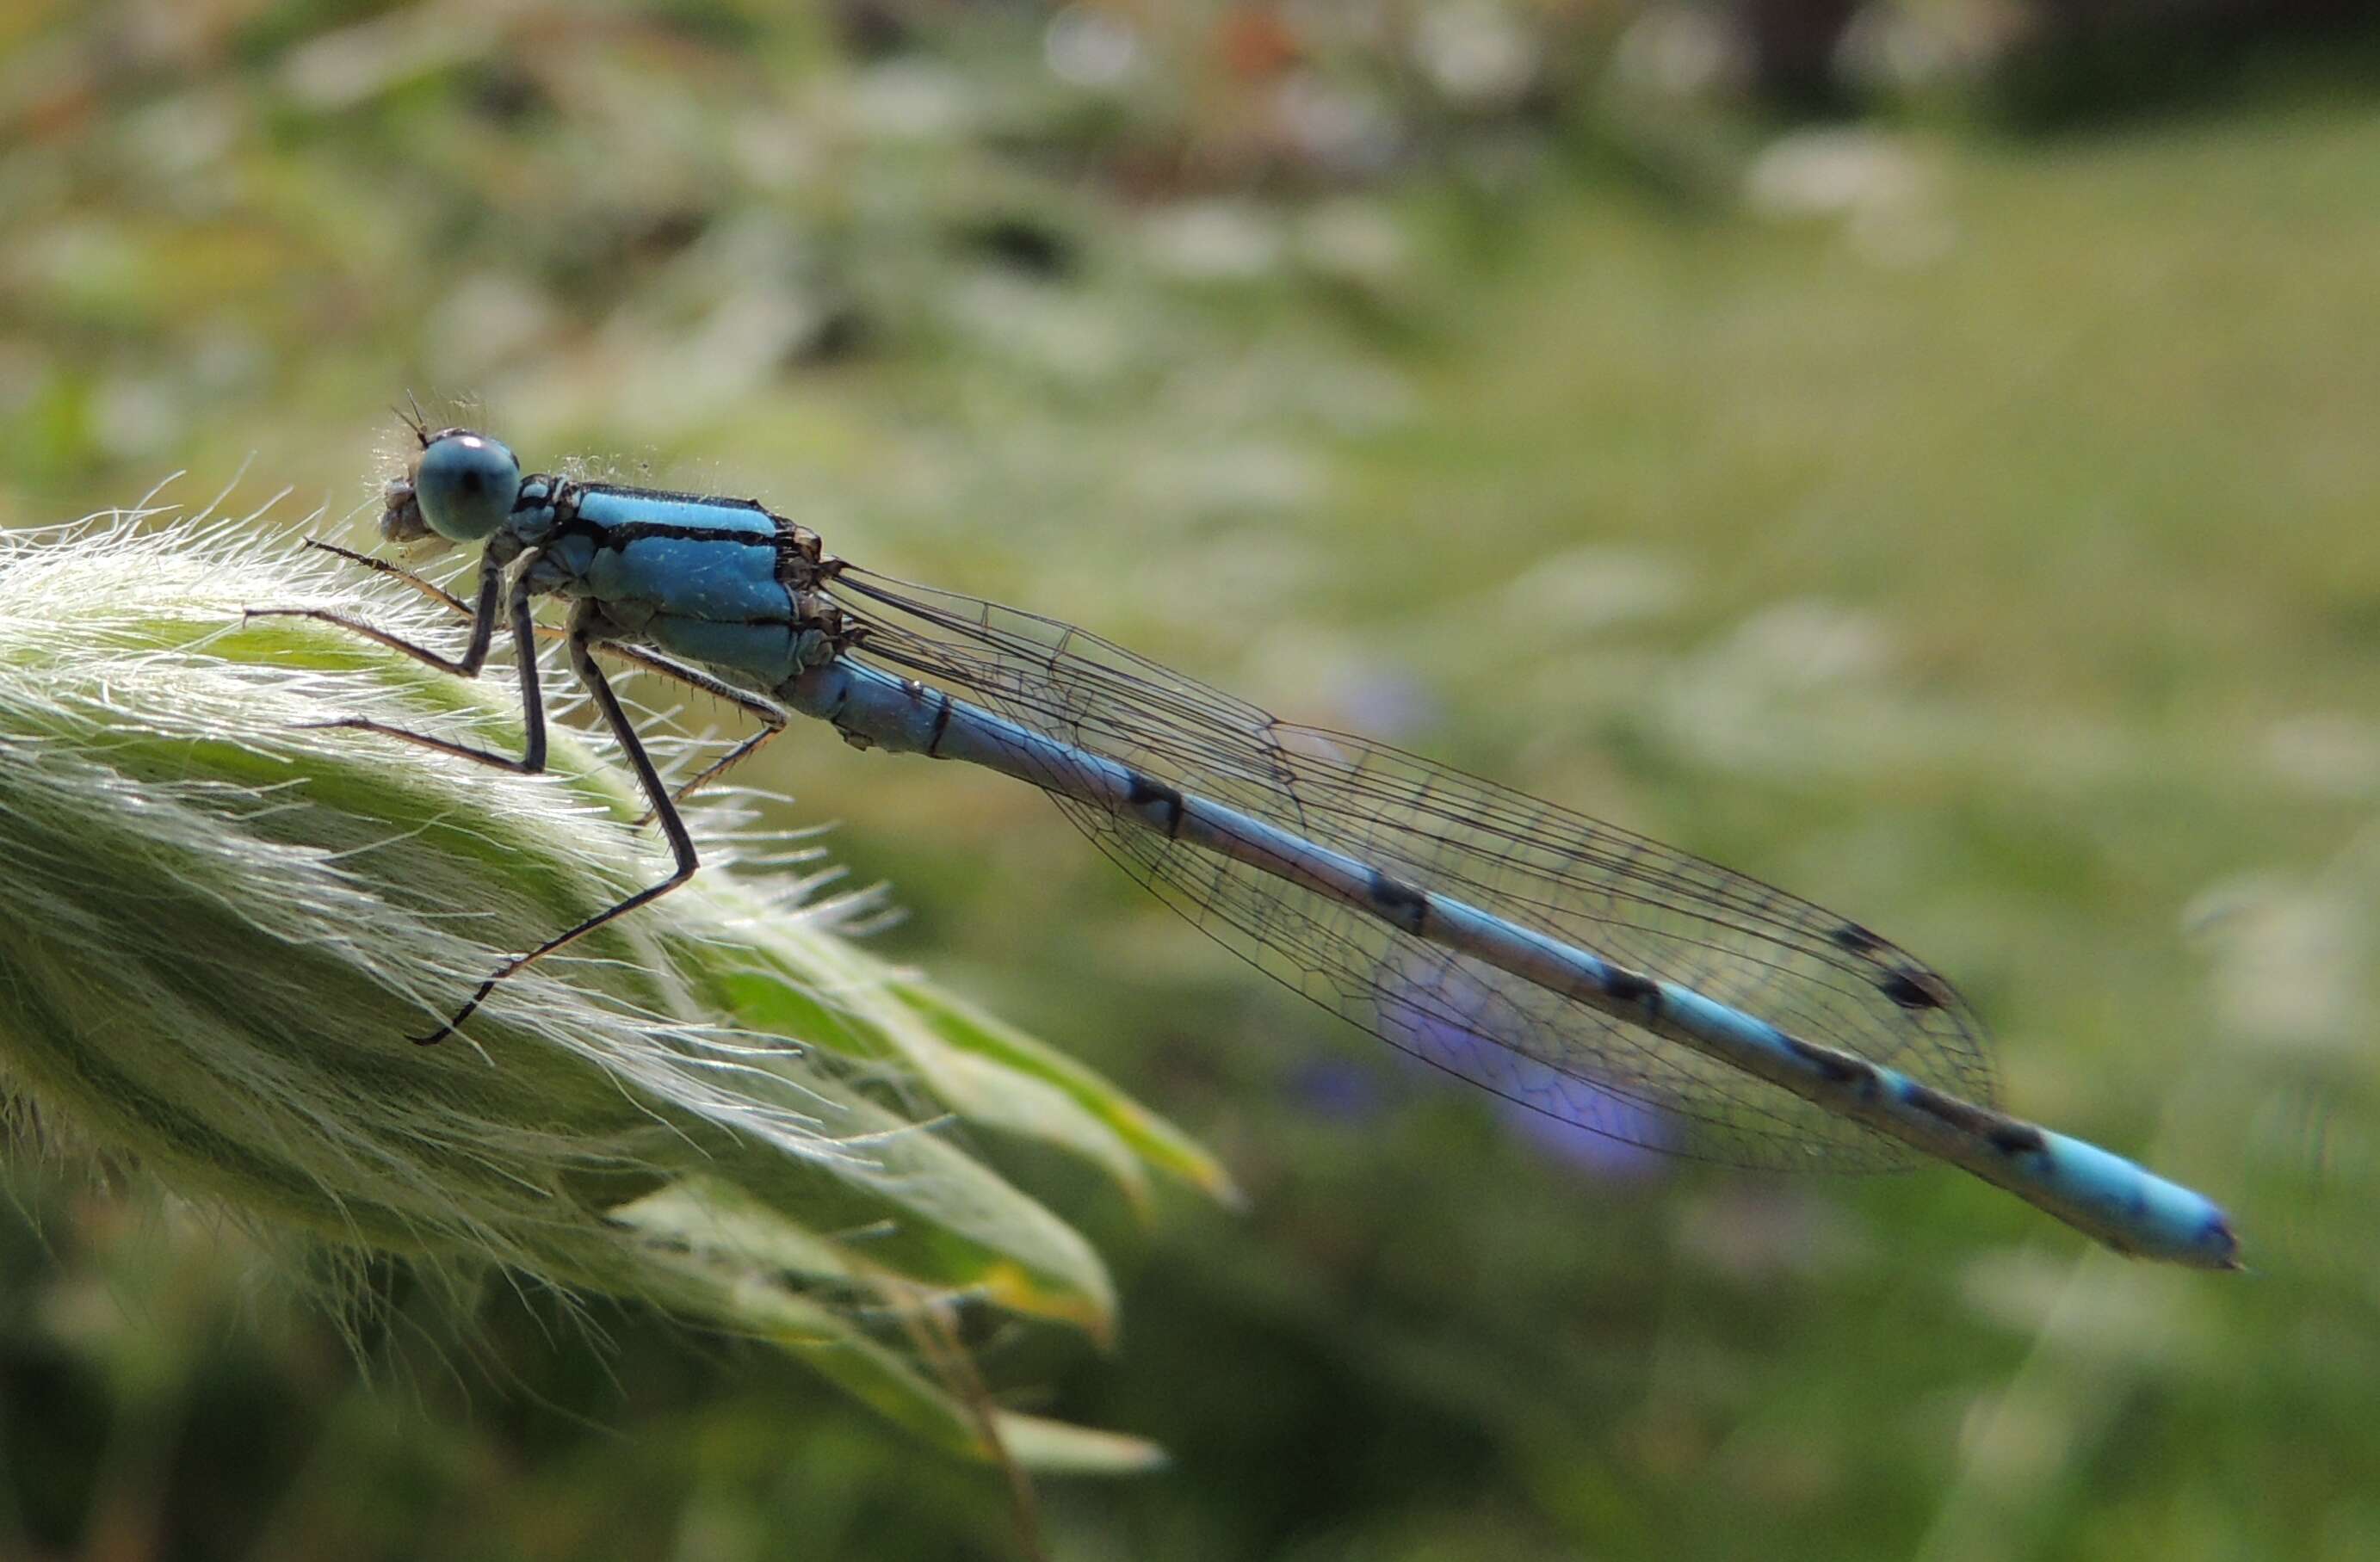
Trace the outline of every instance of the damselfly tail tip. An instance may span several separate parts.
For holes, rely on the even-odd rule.
[[[2175,1261],[2191,1267],[2218,1272],[2243,1273],[2247,1267],[2240,1256],[2239,1240],[2223,1210],[2209,1205],[2192,1228],[2178,1240],[2137,1249],[2128,1244],[2117,1244],[2118,1251]]]
[[[2239,1241],[2226,1216],[2218,1213],[2210,1220],[2206,1234],[2209,1249],[2217,1258],[2212,1266],[2225,1272],[2244,1273],[2248,1268],[2240,1255]]]

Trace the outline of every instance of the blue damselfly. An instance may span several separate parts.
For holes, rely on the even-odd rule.
[[[356,719],[334,721],[516,772],[540,771],[547,757],[532,610],[539,596],[568,598],[567,657],[634,770],[674,857],[670,876],[502,965],[425,1044],[462,1025],[504,977],[686,881],[698,858],[675,805],[804,715],[829,722],[855,745],[973,763],[1038,786],[1105,853],[1202,929],[1305,996],[1440,1069],[1549,1116],[1655,1149],[1762,1168],[1893,1165],[1913,1151],[1960,1166],[2120,1251],[2212,1268],[2237,1267],[2237,1241],[2218,1206],[2120,1156],[1995,1110],[1983,1029],[1944,978],[1868,928],[1739,874],[1637,835],[1360,737],[1294,725],[1059,621],[878,575],[825,553],[818,535],[755,503],[522,473],[510,450],[480,433],[415,426],[420,454],[384,490],[383,538],[483,544],[476,598],[468,603],[379,559],[331,550],[407,580],[471,619],[466,649],[453,659],[327,609],[276,610],[333,623],[455,675],[479,675],[504,615],[515,646],[528,737],[517,757]],[[597,649],[735,704],[760,727],[674,793],[664,783],[593,657]]]

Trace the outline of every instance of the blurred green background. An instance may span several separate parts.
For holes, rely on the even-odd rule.
[[[1766,1180],[1615,1155],[1439,1083],[1255,977],[1127,883],[1027,791],[794,733],[754,775],[909,914],[873,941],[1107,1071],[1220,1151],[1251,1195],[1237,1217],[1185,1197],[1096,1229],[1126,1287],[1116,1354],[983,1361],[1009,1402],[1161,1440],[1176,1466],[1135,1483],[1044,1483],[1046,1544],[1056,1557],[2347,1557],[2380,1556],[2380,1074],[2368,975],[2380,937],[2380,58],[2352,4],[1528,0],[758,4],[18,3],[0,14],[0,525],[49,523],[169,489],[284,529],[363,524],[402,438],[393,399],[467,396],[525,458],[762,498],[870,565],[1066,617],[1300,719],[1378,734],[1717,857],[1881,927],[1957,977],[1998,1030],[2007,1105],[2150,1161],[2230,1205],[2254,1271],[2224,1277],[2128,1265],[1963,1177]],[[938,1462],[783,1362],[640,1312],[495,1292],[465,1319],[391,1266],[364,1362],[241,1236],[142,1192],[18,1157],[0,1226],[0,1557],[997,1557],[1016,1555],[999,1476]]]

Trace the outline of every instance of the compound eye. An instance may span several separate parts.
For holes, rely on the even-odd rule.
[[[476,433],[456,430],[435,439],[421,454],[413,478],[414,496],[423,520],[439,536],[459,542],[481,542],[501,527],[512,513],[520,492],[520,472],[516,458],[504,444]]]

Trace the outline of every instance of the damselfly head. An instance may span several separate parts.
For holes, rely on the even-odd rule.
[[[521,483],[518,461],[503,443],[465,429],[450,429],[429,437],[403,477],[391,478],[384,489],[381,532],[388,541],[403,543],[434,539],[440,543],[485,541],[505,524],[519,496]]]

